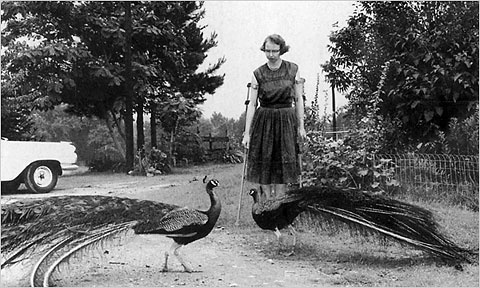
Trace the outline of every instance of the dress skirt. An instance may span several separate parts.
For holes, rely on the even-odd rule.
[[[259,107],[255,113],[252,122],[249,148],[248,153],[246,180],[254,183],[265,184],[280,184],[297,183],[299,179],[300,169],[297,156],[298,152],[297,135],[297,119],[294,107],[284,108],[271,108]]]

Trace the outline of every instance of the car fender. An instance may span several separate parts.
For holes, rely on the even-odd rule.
[[[53,169],[57,172],[60,177],[63,173],[60,162],[56,160],[50,159],[42,159],[31,162],[25,162],[18,161],[14,166],[13,164],[8,170],[2,171],[1,181],[10,181],[14,180],[18,178],[23,182],[23,176],[29,166],[35,163],[42,163],[43,165],[47,165]],[[21,167],[26,167],[22,169]]]
[[[75,147],[68,142],[44,142],[22,141],[8,141],[2,139],[1,154],[1,181],[10,181],[14,180],[21,175],[32,163],[39,162],[49,164],[52,168],[56,169],[59,175],[62,175],[63,167],[67,170],[73,170],[79,167],[75,165],[77,160],[77,156],[75,152]]]

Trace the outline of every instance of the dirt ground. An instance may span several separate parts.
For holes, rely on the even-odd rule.
[[[401,248],[394,248],[379,251],[361,259],[354,259],[362,247],[350,242],[334,243],[335,239],[326,237],[313,239],[332,249],[320,253],[314,252],[309,247],[317,244],[305,242],[302,248],[292,255],[288,244],[292,240],[291,236],[286,236],[284,245],[279,247],[272,232],[261,230],[250,223],[247,218],[240,226],[230,225],[231,221],[224,220],[217,223],[217,227],[205,238],[185,246],[181,252],[197,271],[193,273],[185,273],[177,260],[171,256],[169,263],[170,272],[161,272],[164,258],[164,252],[173,243],[170,239],[156,235],[131,235],[97,248],[87,255],[72,261],[57,274],[57,286],[94,287],[128,287],[132,286],[149,287],[304,287],[331,286],[416,286],[407,280],[414,276],[406,267],[417,265],[413,273],[422,273],[422,269],[432,269],[428,264],[431,260],[418,256],[415,251],[405,257],[405,250]],[[42,196],[95,194],[157,200],[174,204],[181,201],[172,192],[185,191],[185,187],[204,187],[198,180],[200,171],[205,172],[203,168],[192,172],[166,176],[144,177],[132,177],[118,174],[95,176],[70,176],[60,178],[57,189],[50,193]],[[12,270],[2,269],[2,287],[29,285],[23,273],[26,269],[18,268]],[[478,284],[478,266],[473,266],[465,271],[468,280],[466,284],[458,283],[456,279],[451,279],[452,283],[444,282],[446,287],[457,286],[470,286],[470,282]],[[19,193],[1,196],[2,204],[33,196],[20,189]],[[212,167],[210,172],[220,175],[233,169],[240,170],[240,166]],[[236,199],[222,199],[227,205],[232,206]],[[208,207],[208,200],[201,200],[197,206]],[[441,275],[444,269],[453,270],[449,267],[432,272]],[[420,282],[418,286],[429,286]],[[380,258],[381,265],[376,264]],[[249,210],[250,206],[242,208]],[[363,268],[358,268],[359,262]]]
[[[164,251],[170,247],[172,240],[158,235],[130,235],[118,240],[117,245],[105,244],[105,247],[100,247],[87,256],[71,262],[59,272],[57,285],[81,287],[120,287],[137,286],[174,287],[179,286],[196,287],[309,287],[315,283],[323,283],[316,273],[315,268],[307,263],[298,263],[294,261],[280,261],[265,257],[261,250],[262,243],[252,243],[252,237],[248,237],[248,231],[236,227],[228,228],[217,226],[207,237],[181,248],[181,253],[197,272],[184,274],[181,264],[173,257],[169,258],[169,273],[161,272],[164,259]],[[58,195],[81,195],[88,194],[130,197],[145,199],[156,198],[153,191],[181,186],[196,180],[195,175],[182,175],[167,177],[152,177],[145,182],[143,177],[133,177],[114,175],[97,183],[90,177],[87,185],[83,176],[70,176],[60,178],[57,188],[49,194],[32,196],[37,197],[46,197]],[[20,268],[21,272],[13,270],[2,270],[2,286],[21,286],[28,285],[23,276],[24,268]],[[8,195],[2,195],[2,204],[24,198],[32,198],[31,194],[26,193],[21,185],[19,193]],[[261,231],[264,237],[257,239],[267,245],[276,238],[273,234]],[[157,183],[151,186],[152,181]]]

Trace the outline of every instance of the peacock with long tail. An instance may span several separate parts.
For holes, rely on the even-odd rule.
[[[213,190],[220,183],[216,180],[210,180],[206,185],[206,191],[210,198],[211,205],[207,211],[202,211],[159,202],[107,196],[59,196],[1,205],[1,221],[2,233],[1,238],[2,260],[1,269],[5,268],[28,259],[37,259],[30,272],[30,284],[33,288],[52,285],[51,275],[61,264],[67,262],[72,256],[104,241],[113,239],[113,236],[132,230],[137,234],[159,234],[173,239],[173,243],[169,251],[165,252],[163,271],[168,271],[168,258],[171,253],[179,260],[186,273],[194,271],[180,255],[178,250],[183,246],[206,236],[213,230],[221,211],[221,202]]]
[[[438,256],[446,262],[457,266],[462,262],[471,262],[472,251],[459,247],[440,232],[439,227],[430,211],[420,207],[380,195],[372,194],[354,189],[344,189],[325,186],[311,186],[289,190],[283,198],[268,200],[260,204],[257,189],[251,189],[249,194],[253,197],[252,214],[253,219],[260,228],[274,231],[279,238],[281,229],[289,227],[299,215],[305,215],[315,221],[322,222],[345,223],[349,229],[361,232],[367,232],[371,235],[379,235],[414,247]]]

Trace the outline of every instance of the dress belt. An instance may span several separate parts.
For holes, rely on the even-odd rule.
[[[261,104],[260,108],[261,107],[266,108],[271,108],[275,109],[282,108],[292,108],[292,104],[290,103],[286,103],[284,104]]]

